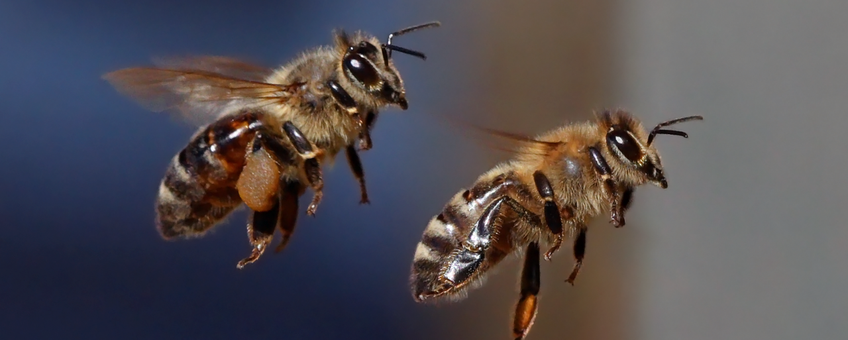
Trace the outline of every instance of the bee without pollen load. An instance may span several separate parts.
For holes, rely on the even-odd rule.
[[[393,45],[391,38],[420,29],[439,26],[437,21],[407,28],[389,35],[384,45],[376,38],[360,31],[349,35],[342,31],[335,32],[335,46],[317,48],[306,52],[292,62],[275,70],[269,70],[224,57],[198,57],[163,61],[158,67],[129,68],[107,74],[103,77],[120,91],[155,111],[174,110],[196,121],[208,123],[195,134],[186,147],[173,158],[161,183],[156,204],[158,229],[164,238],[200,236],[243,203],[252,210],[247,227],[253,254],[237,263],[238,269],[258,259],[270,244],[277,228],[283,237],[276,250],[280,251],[285,247],[295,227],[298,210],[298,199],[309,186],[315,193],[306,213],[313,216],[322,198],[323,183],[320,164],[344,150],[353,173],[360,185],[362,203],[368,203],[362,166],[354,145],[357,140],[361,151],[371,148],[370,131],[380,108],[393,105],[405,110],[408,106],[402,80],[391,59],[392,50],[426,59],[423,53]]]
[[[573,254],[576,261],[566,282],[573,283],[581,267],[586,245],[587,219],[609,210],[612,223],[618,228],[625,224],[624,214],[632,200],[633,189],[649,182],[665,189],[667,185],[659,155],[652,143],[657,133],[688,137],[687,133],[662,127],[691,120],[703,120],[699,115],[664,122],[647,132],[636,118],[623,110],[613,112],[607,111],[598,114],[595,121],[568,125],[533,138],[501,132],[493,132],[523,143],[514,160],[503,163],[479,177],[471,189],[459,192],[449,202],[441,213],[430,221],[415,251],[411,277],[411,286],[415,300],[420,302],[441,297],[462,298],[469,287],[482,284],[484,273],[510,254],[524,252],[524,263],[521,278],[521,293],[513,320],[513,337],[523,339],[531,327],[537,311],[537,297],[540,287],[540,240],[552,244],[544,256],[547,261],[560,248],[566,230],[574,233]]]

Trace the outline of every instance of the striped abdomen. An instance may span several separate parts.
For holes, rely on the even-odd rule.
[[[502,206],[500,199],[513,190],[514,183],[504,174],[491,179],[480,180],[474,188],[456,194],[445,207],[443,211],[429,222],[416,249],[412,269],[411,281],[414,298],[418,301],[447,295],[458,296],[470,284],[481,281],[481,275],[508,255],[513,248],[510,237],[511,218],[500,218],[502,213],[510,214],[509,208]],[[497,223],[488,223],[493,217],[499,219]]]
[[[224,117],[202,129],[177,156],[173,158],[161,183],[156,204],[158,228],[163,237],[188,236],[201,234],[223,218],[239,205],[241,201],[235,184],[243,168],[248,145],[253,139],[257,129],[262,126],[259,114],[251,112],[243,112]]]

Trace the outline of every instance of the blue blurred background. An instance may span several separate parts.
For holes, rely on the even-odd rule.
[[[670,183],[668,190],[639,189],[626,228],[615,230],[601,217],[590,231],[584,269],[574,288],[563,282],[572,265],[569,248],[543,266],[541,309],[530,339],[755,339],[844,338],[848,332],[848,230],[841,210],[848,199],[845,155],[848,97],[848,3],[839,0],[678,2],[666,0],[548,2],[470,1],[253,1],[0,1],[0,217],[0,332],[3,338],[68,338],[507,339],[517,290],[518,260],[509,260],[463,303],[415,305],[406,286],[413,250],[427,222],[453,194],[507,156],[444,118],[456,117],[490,127],[534,135],[569,121],[589,119],[593,109],[622,106],[633,111],[648,124],[697,113],[707,120],[681,126],[692,138],[661,137],[658,141]],[[392,30],[435,19],[443,21],[443,27],[398,38],[399,45],[427,52],[427,62],[400,55],[395,60],[406,82],[410,110],[385,109],[373,133],[374,149],[362,154],[372,205],[358,206],[358,188],[343,160],[325,169],[326,197],[316,218],[302,215],[289,248],[238,271],[234,263],[249,253],[242,210],[205,238],[165,243],[155,231],[153,203],[162,174],[171,157],[185,145],[194,128],[167,115],[150,113],[118,94],[99,76],[115,69],[148,64],[151,57],[196,54],[239,56],[269,66],[282,64],[309,47],[331,43],[332,28],[363,29],[382,38]]]

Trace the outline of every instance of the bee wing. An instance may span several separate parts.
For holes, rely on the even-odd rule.
[[[465,121],[455,117],[445,117],[452,125],[456,125],[466,130],[473,130],[487,137],[479,136],[474,138],[491,148],[511,153],[530,153],[544,155],[544,148],[550,147],[554,147],[560,143],[556,142],[543,141],[533,137],[525,135],[484,127]],[[496,136],[508,142],[507,146],[500,145],[491,140],[488,136]],[[539,146],[543,147],[540,151]]]
[[[108,81],[121,93],[132,98],[148,109],[157,112],[166,111],[179,112],[188,120],[199,125],[215,119],[230,106],[237,104],[244,106],[262,106],[277,103],[284,103],[292,97],[295,84],[271,84],[258,80],[261,72],[258,67],[226,58],[208,57],[168,61],[175,68],[139,67],[115,71],[102,76]]]
[[[233,58],[220,56],[187,56],[185,57],[167,57],[154,59],[154,64],[158,67],[167,69],[203,71],[229,77],[252,81],[262,82],[271,74],[272,70],[264,67]]]

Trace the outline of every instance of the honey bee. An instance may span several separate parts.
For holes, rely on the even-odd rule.
[[[548,260],[560,248],[566,231],[574,235],[573,254],[576,261],[566,281],[573,285],[582,264],[586,247],[587,220],[608,210],[612,225],[619,228],[625,225],[624,213],[632,203],[634,188],[649,183],[667,189],[667,183],[658,151],[652,144],[656,135],[663,134],[689,137],[685,132],[663,128],[670,125],[703,118],[697,115],[660,123],[647,133],[638,119],[622,110],[600,112],[593,121],[568,125],[533,138],[502,132],[492,132],[518,141],[522,144],[513,160],[498,165],[478,178],[472,187],[453,196],[442,212],[430,221],[415,251],[410,280],[414,299],[419,302],[442,298],[462,299],[470,287],[482,285],[484,274],[511,253],[524,253],[524,262],[520,281],[520,297],[517,303],[513,320],[513,338],[523,340],[535,320],[540,282],[540,241],[551,245],[543,256]]]
[[[187,146],[173,158],[160,185],[156,205],[158,231],[165,238],[201,236],[243,203],[252,211],[246,227],[253,253],[236,264],[239,269],[259,258],[271,242],[277,228],[283,237],[275,250],[281,251],[287,244],[295,227],[298,211],[298,199],[309,186],[315,193],[306,213],[313,216],[322,198],[323,181],[320,165],[344,149],[351,169],[359,184],[362,203],[369,203],[362,166],[355,145],[356,140],[361,151],[371,148],[370,131],[381,108],[392,105],[406,110],[408,106],[403,82],[391,59],[393,51],[427,59],[423,53],[394,45],[393,38],[416,30],[439,26],[439,22],[430,22],[390,33],[384,45],[375,37],[363,32],[348,34],[341,30],[334,33],[334,46],[316,47],[276,70],[269,70],[230,58],[210,56],[165,60],[156,67],[128,68],[103,75],[119,91],[155,111],[173,110],[196,122],[208,122],[193,135]]]

